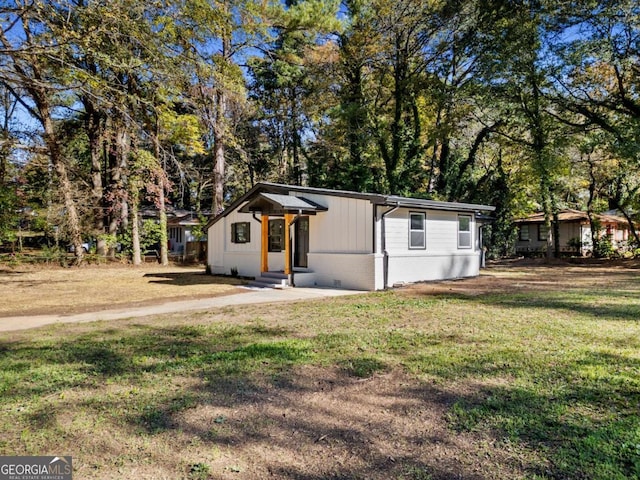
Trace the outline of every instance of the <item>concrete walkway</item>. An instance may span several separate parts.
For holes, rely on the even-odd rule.
[[[64,315],[47,315],[8,317],[0,318],[0,332],[23,330],[58,323],[77,323],[104,320],[112,320],[199,310],[206,310],[229,306],[307,300],[365,293],[361,291],[317,288],[292,288],[279,290],[273,289],[248,288],[248,292],[195,300],[173,301],[150,306],[136,307],[127,307],[116,309],[85,313]]]

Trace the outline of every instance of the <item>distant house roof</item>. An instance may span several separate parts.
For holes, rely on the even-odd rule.
[[[167,226],[192,226],[201,224],[198,217],[192,214],[182,215],[184,216],[174,217],[167,220]]]
[[[588,213],[583,211],[571,209],[563,209],[558,214],[558,221],[563,222],[588,222],[589,218]],[[522,218],[514,220],[515,224],[530,223],[545,223],[545,214],[542,212],[538,212]],[[625,218],[619,216],[606,214],[595,214],[594,212],[593,216],[603,223],[607,223],[626,224],[627,222]]]
[[[249,207],[256,197],[286,206],[291,206],[290,210],[299,209],[292,204],[297,200],[291,200],[290,192],[305,194],[315,194],[367,200],[376,205],[395,207],[400,207],[469,212],[491,212],[495,210],[494,206],[452,202],[446,202],[389,195],[358,192],[309,187],[262,182],[257,184],[218,215],[209,221],[207,228],[240,207],[244,202],[251,201],[248,205],[243,206],[241,211],[251,211]],[[316,211],[322,211],[317,207],[324,208],[303,197],[298,197],[305,203],[300,205],[300,210],[311,209],[310,205],[315,205]]]

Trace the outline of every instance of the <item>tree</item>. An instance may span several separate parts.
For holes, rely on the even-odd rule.
[[[596,128],[603,132],[602,138],[610,155],[619,159],[611,176],[608,198],[612,207],[620,210],[626,217],[637,241],[633,220],[629,214],[629,207],[638,203],[640,191],[635,185],[634,173],[640,165],[640,87],[638,62],[640,58],[640,45],[637,40],[640,30],[640,9],[635,2],[625,0],[618,2],[601,2],[596,5],[586,1],[575,2],[570,9],[558,7],[555,17],[556,23],[562,31],[579,31],[579,35],[560,35],[553,50],[560,68],[556,78],[558,102],[574,116],[567,121],[588,131]]]
[[[53,19],[59,21],[64,12],[59,11],[52,5],[45,2],[36,2],[29,4],[14,2],[13,8],[5,7],[0,13],[4,20],[0,26],[0,43],[2,47],[0,64],[6,67],[0,75],[0,81],[21,105],[42,127],[42,138],[58,180],[60,190],[64,200],[71,240],[74,247],[77,264],[81,263],[83,258],[82,239],[79,219],[67,170],[66,163],[56,129],[55,113],[63,100],[64,87],[65,61],[66,38],[52,35],[50,23]]]
[[[324,99],[319,98],[319,82],[327,78],[316,74],[318,66],[326,63],[326,59],[332,57],[333,43],[327,39],[326,35],[339,27],[335,18],[338,4],[332,0],[287,1],[284,9],[275,11],[273,21],[274,39],[269,43],[267,53],[251,60],[252,98],[261,113],[255,120],[268,140],[271,148],[271,158],[276,167],[278,180],[295,184],[305,184],[307,176],[306,157],[304,137],[312,136],[319,110],[323,111]]]

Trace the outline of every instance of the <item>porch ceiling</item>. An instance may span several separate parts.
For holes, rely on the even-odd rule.
[[[307,215],[314,215],[318,212],[323,212],[329,209],[303,197],[266,193],[259,193],[238,211],[245,213],[255,213],[259,212],[263,214],[272,216],[283,215],[286,213],[301,213]]]

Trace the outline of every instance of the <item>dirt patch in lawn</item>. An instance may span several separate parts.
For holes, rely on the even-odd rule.
[[[395,371],[365,379],[355,378],[338,369],[304,367],[297,370],[295,376],[266,385],[230,385],[222,389],[217,386],[212,391],[211,403],[185,411],[173,419],[172,434],[176,431],[187,437],[213,441],[220,447],[219,455],[208,459],[212,472],[223,472],[214,478],[363,479],[383,479],[515,478],[522,475],[513,459],[470,434],[460,434],[447,428],[445,418],[455,397],[435,386],[421,383],[399,371]]]
[[[461,384],[455,393],[451,388],[419,381],[397,369],[365,379],[353,377],[341,369],[304,366],[291,371],[288,376],[272,379],[213,379],[206,383],[187,379],[176,385],[176,401],[195,395],[202,401],[175,413],[163,411],[162,416],[146,413],[135,434],[128,425],[114,425],[98,437],[84,427],[94,418],[70,417],[61,412],[56,420],[73,440],[67,445],[65,439],[59,448],[74,451],[75,444],[82,443],[84,452],[95,452],[95,456],[77,454],[74,458],[74,473],[80,478],[102,479],[113,478],[113,471],[122,479],[160,479],[171,478],[228,480],[282,479],[425,480],[511,478],[525,478],[528,470],[538,468],[541,461],[534,453],[497,445],[494,438],[480,434],[454,431],[447,424],[448,410],[463,395],[473,395],[478,388],[472,384]],[[110,391],[110,398],[130,395],[124,391]],[[86,398],[70,396],[67,401],[81,404]]]
[[[0,267],[0,296],[3,300],[0,304],[0,317],[52,314],[71,314],[129,306],[134,307],[180,300],[197,299],[242,292],[238,287],[242,283],[239,279],[207,275],[203,266],[192,267],[174,266],[165,267],[144,265],[137,267],[125,265],[105,265],[68,268],[37,266],[21,266],[14,268]]]

